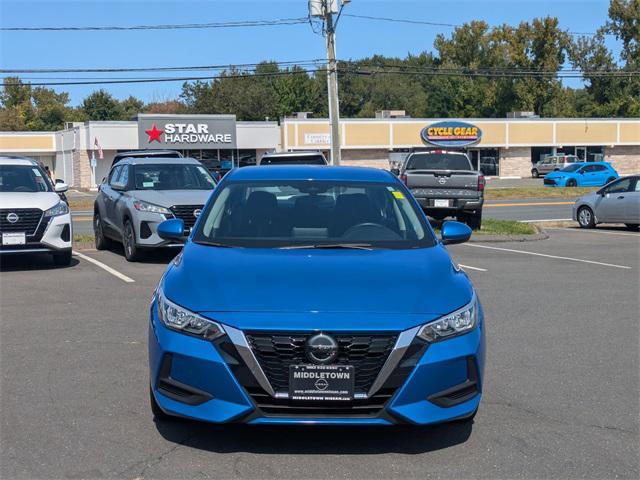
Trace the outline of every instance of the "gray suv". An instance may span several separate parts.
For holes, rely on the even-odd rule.
[[[95,245],[98,250],[108,249],[113,241],[122,242],[127,261],[137,261],[145,249],[154,247],[179,246],[161,239],[157,234],[157,225],[166,219],[175,218],[182,219],[188,232],[195,222],[216,183],[201,163],[192,158],[126,158],[114,165],[109,174],[100,187],[94,206],[94,221]]]

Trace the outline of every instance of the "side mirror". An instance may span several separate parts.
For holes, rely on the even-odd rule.
[[[401,171],[397,168],[392,168],[390,171],[393,175],[398,176],[399,176],[400,172]]]
[[[184,221],[181,219],[170,219],[164,221],[158,225],[157,229],[157,233],[162,239],[181,242],[185,242],[184,225]]]
[[[54,191],[57,193],[62,193],[67,191],[69,187],[68,186],[64,181],[60,180],[56,180],[56,182],[54,186]]]
[[[455,221],[447,221],[442,224],[441,231],[441,240],[444,245],[464,243],[468,241],[472,235],[472,231],[470,227],[463,223]]]

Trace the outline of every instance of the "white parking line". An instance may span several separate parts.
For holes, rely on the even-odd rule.
[[[606,235],[629,236],[633,237],[640,238],[640,234],[634,233],[614,232],[598,230],[588,229],[574,228],[552,227],[545,227],[551,230],[561,230],[575,232],[579,232],[599,234]]]
[[[467,266],[469,265],[458,264],[458,266],[464,269],[468,269],[477,271],[486,272],[489,270],[477,267]]]
[[[90,257],[78,252],[73,252],[73,255],[78,257],[91,263],[101,268],[111,274],[127,283],[133,283],[136,281],[103,263]]]
[[[631,269],[632,267],[628,266],[612,264],[588,260],[566,257],[552,255],[526,251],[481,245],[473,244],[463,244],[466,246],[471,247],[491,249],[493,250],[510,252],[543,257],[564,260],[598,265],[611,267],[623,269]]]

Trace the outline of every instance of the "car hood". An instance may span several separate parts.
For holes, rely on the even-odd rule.
[[[0,204],[2,209],[33,208],[37,208],[42,210],[46,210],[54,206],[60,202],[60,198],[57,193],[53,192],[0,192]]]
[[[545,176],[547,177],[545,178],[561,178],[574,175],[573,174],[572,172],[553,171],[555,172],[551,172]]]
[[[208,199],[213,190],[139,190],[130,192],[133,198],[164,207],[170,207],[174,205],[204,205]]]
[[[472,287],[465,273],[455,269],[445,248],[440,245],[430,248],[407,250],[291,250],[211,247],[188,243],[180,256],[169,268],[163,281],[163,290],[167,298],[191,310],[239,328],[264,328],[267,324],[279,328],[317,328],[319,318],[323,318],[323,328],[347,328],[360,318],[364,327],[389,329],[389,321],[394,329],[405,329],[453,311],[469,302],[472,296]]]

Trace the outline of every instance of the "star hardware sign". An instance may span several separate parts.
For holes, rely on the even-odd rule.
[[[150,130],[145,130],[145,131],[149,136],[148,143],[150,143],[154,141],[154,140],[160,143],[162,142],[160,135],[165,131],[157,128],[155,122]]]

